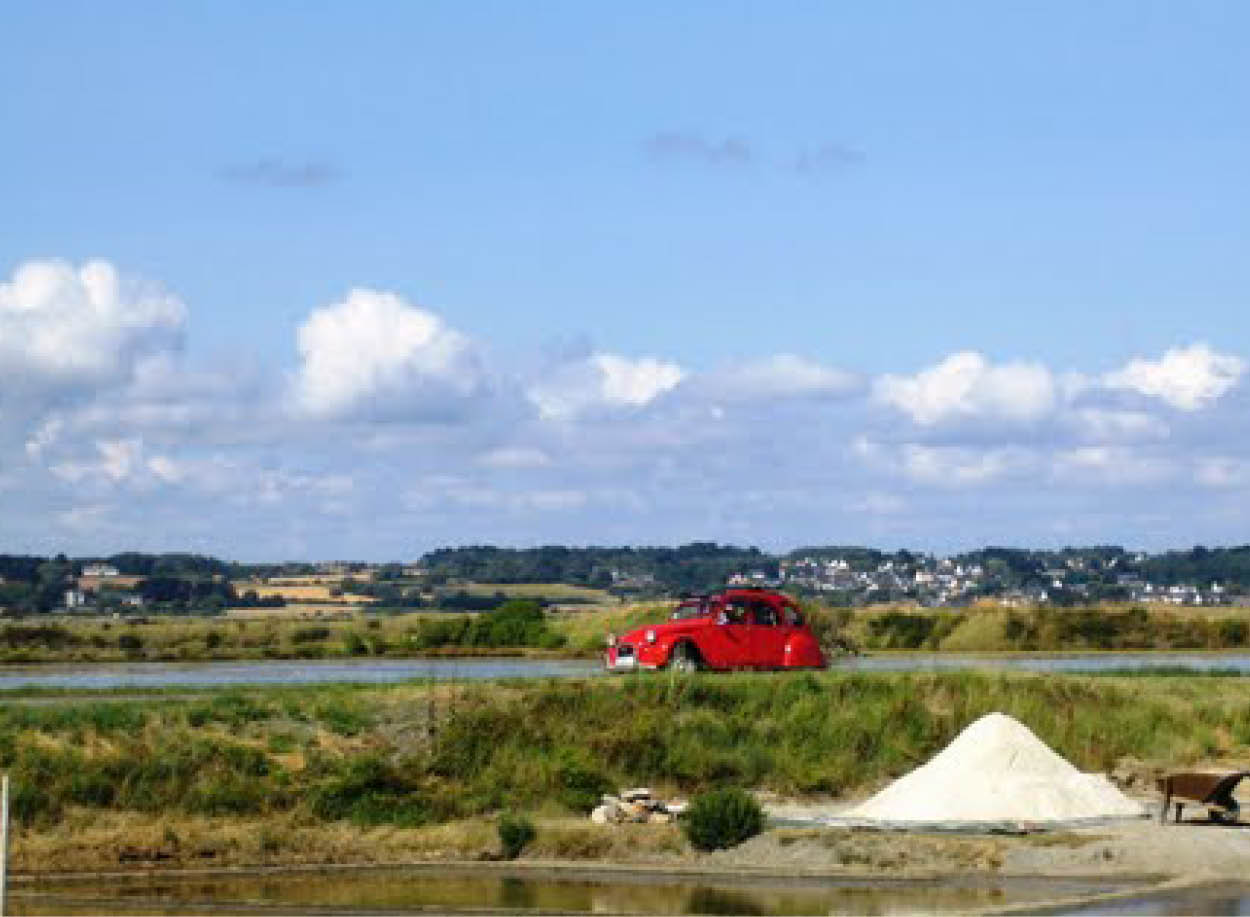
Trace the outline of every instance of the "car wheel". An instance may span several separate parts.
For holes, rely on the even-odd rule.
[[[671,660],[671,667],[678,672],[689,673],[697,671],[701,668],[700,662],[688,643],[679,643],[673,650]]]

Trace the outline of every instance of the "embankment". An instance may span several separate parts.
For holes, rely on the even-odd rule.
[[[728,783],[790,795],[857,796],[917,765],[949,742],[966,723],[993,709],[1011,713],[1081,769],[1106,771],[1131,760],[1139,773],[1156,766],[1241,758],[1250,752],[1250,679],[1218,677],[1069,677],[982,673],[864,674],[863,673],[670,677],[370,687],[332,686],[236,690],[200,699],[163,695],[126,700],[42,698],[35,704],[9,696],[0,709],[0,765],[13,776],[14,864],[17,870],[112,868],[125,863],[187,864],[367,861],[494,849],[489,818],[504,808],[529,810],[541,819],[569,817],[587,809],[603,791],[642,782],[667,793],[690,793]],[[540,834],[536,851],[563,857],[611,858],[616,843],[573,822],[562,834]],[[685,849],[679,833],[647,834],[660,853]]]

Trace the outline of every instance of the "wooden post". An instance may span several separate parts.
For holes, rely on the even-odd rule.
[[[0,779],[0,917],[4,917],[7,912],[7,869],[8,847],[9,807],[9,777],[6,773]]]

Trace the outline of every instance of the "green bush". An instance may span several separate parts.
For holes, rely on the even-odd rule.
[[[294,631],[291,638],[293,643],[303,643],[323,641],[327,640],[331,633],[329,628],[324,626],[313,626],[299,628]]]
[[[505,859],[516,859],[527,845],[531,843],[536,837],[536,830],[532,822],[523,816],[507,813],[500,816],[497,828],[503,855]]]
[[[136,652],[141,650],[143,646],[143,641],[139,636],[132,634],[123,634],[118,637],[118,648],[127,652]]]
[[[599,804],[602,796],[614,789],[613,783],[602,773],[586,760],[584,756],[570,749],[564,749],[559,756],[555,775],[558,782],[557,798],[560,803],[570,810],[584,814],[588,813]]]
[[[421,794],[393,765],[380,756],[368,755],[341,762],[332,776],[314,789],[309,800],[313,814],[324,820],[349,820],[359,825],[393,824],[403,827],[415,827],[431,820],[431,814]]]
[[[685,832],[692,845],[698,849],[708,851],[735,846],[760,833],[764,823],[763,811],[755,798],[742,789],[728,788],[709,792],[695,798],[690,804],[685,825]]]

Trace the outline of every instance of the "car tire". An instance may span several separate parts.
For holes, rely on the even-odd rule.
[[[672,652],[670,662],[671,667],[674,671],[682,673],[691,673],[699,671],[702,667],[701,661],[688,643],[683,642],[676,645]]]

